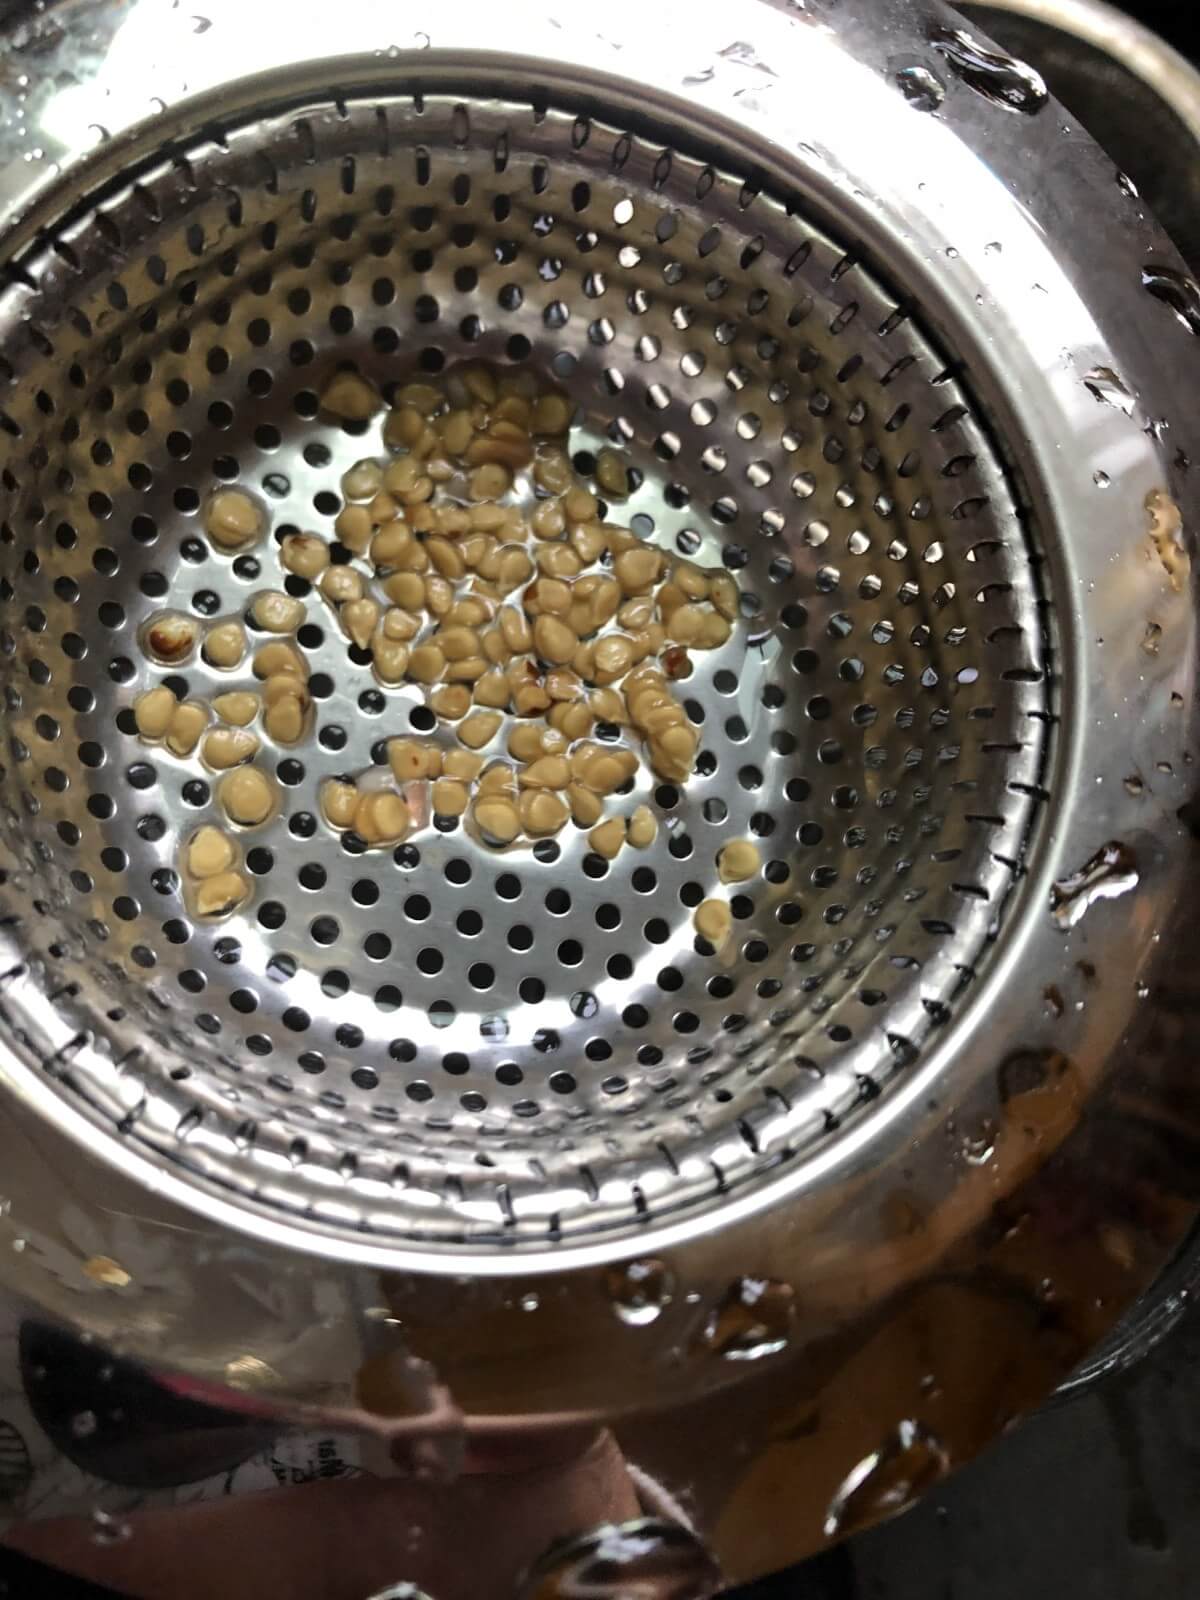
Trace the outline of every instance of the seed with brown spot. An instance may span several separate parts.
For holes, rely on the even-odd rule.
[[[199,625],[192,619],[178,612],[163,612],[148,620],[142,631],[143,648],[152,659],[164,665],[177,665],[188,659],[195,648],[199,638]]]
[[[272,782],[257,768],[251,766],[236,769],[226,774],[220,781],[217,788],[218,799],[231,821],[241,826],[249,828],[261,825],[273,814],[276,802],[276,793]]]
[[[438,746],[410,738],[396,738],[388,741],[387,748],[388,762],[397,781],[401,783],[434,777],[441,771],[441,753]]]
[[[232,868],[236,860],[237,850],[231,838],[218,828],[207,823],[193,834],[186,847],[184,860],[186,870],[196,878],[209,878]]]
[[[722,947],[729,935],[732,923],[732,915],[728,904],[722,900],[710,898],[702,901],[693,914],[693,924],[697,933],[718,951]]]

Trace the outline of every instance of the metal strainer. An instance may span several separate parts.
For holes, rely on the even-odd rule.
[[[97,77],[42,105],[45,128],[101,127],[110,136],[9,213],[0,314],[5,445],[0,506],[4,1069],[13,1099],[13,1239],[43,1238],[4,1268],[36,1300],[137,1353],[236,1382],[230,1359],[262,1358],[256,1382],[282,1401],[348,1394],[382,1294],[415,1348],[434,1358],[468,1412],[595,1412],[724,1389],[750,1371],[736,1356],[796,1357],[872,1318],[965,1238],[1071,1134],[1138,1020],[1192,848],[1181,825],[1194,647],[1184,539],[1189,419],[1178,403],[1200,300],[1170,247],[1033,74],[927,4],[751,3],[720,22],[608,5],[600,31],[517,7],[500,19],[466,8],[431,39],[322,64],[322,19],[302,10],[293,33],[243,36],[235,6],[217,6],[189,46],[188,85],[154,84],[166,111],[121,133],[91,111],[128,47],[173,38],[165,7],[141,4],[102,51]],[[319,716],[311,743],[273,755],[285,805],[247,844],[253,904],[217,929],[190,920],[173,866],[180,837],[213,813],[199,766],[138,746],[129,708],[150,677],[135,646],[139,625],[165,603],[211,617],[282,581],[274,548],[222,559],[199,536],[197,511],[214,486],[237,482],[264,496],[276,529],[331,529],[339,475],[375,441],[318,413],[320,388],[343,365],[389,389],[467,358],[532,367],[573,398],[576,469],[614,440],[640,471],[623,519],[648,541],[735,573],[743,600],[738,631],[685,685],[702,752],[686,785],[638,784],[662,824],[655,851],[605,863],[578,832],[497,854],[450,826],[383,853],[357,854],[317,819],[319,781],[382,760],[384,738],[424,726],[417,693],[377,690],[316,606],[302,635]],[[178,1227],[167,1287],[150,1288],[109,1237],[76,1252],[55,1217],[49,1144],[67,1138],[79,1194],[153,1234]],[[714,851],[748,834],[765,866],[734,898],[735,938],[724,958],[696,946],[690,911],[712,889]],[[1029,1143],[1005,1110],[1028,1093],[1050,1097],[1061,1119]],[[338,49],[385,46],[365,5],[338,8]],[[571,1315],[522,1315],[524,1273],[569,1296]],[[253,1303],[227,1272],[231,1252],[249,1252],[270,1291]],[[333,1292],[300,1349],[296,1285]],[[215,689],[199,663],[170,679],[181,695]],[[295,61],[270,78],[225,78],[277,62],[283,48]],[[731,1468],[708,1511],[734,1495]]]

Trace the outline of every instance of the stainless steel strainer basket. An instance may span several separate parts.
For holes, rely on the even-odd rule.
[[[475,1424],[623,1414],[622,1445],[695,1505],[732,1574],[759,1570],[892,1504],[863,1463],[907,1461],[917,1489],[1054,1381],[1151,1273],[1190,1209],[1142,1131],[1169,1102],[1176,1041],[1146,997],[1169,986],[1194,846],[1187,828],[1194,652],[1187,530],[1198,291],[1133,194],[1027,69],[930,4],[747,3],[720,20],[616,4],[595,20],[464,8],[420,37],[388,40],[367,6],[298,13],[283,39],[264,11],[97,8],[84,72],[68,5],[11,39],[4,69],[32,60],[38,149],[11,147],[1,319],[0,671],[7,709],[1,782],[6,1282],[129,1353],[269,1398],[401,1416],[417,1402],[364,1378],[401,1351],[434,1365],[438,1400]],[[332,528],[339,476],[374,439],[319,412],[323,383],[351,365],[388,392],[468,358],[534,369],[572,397],[577,470],[614,440],[639,469],[623,519],[644,539],[736,574],[743,611],[732,641],[685,685],[701,753],[686,784],[637,783],[662,825],[655,851],[604,862],[578,832],[498,854],[451,825],[367,855],[318,820],[320,779],[382,761],[385,737],[423,726],[418,694],[374,688],[315,609],[301,635],[318,707],[314,739],[275,756],[282,812],[248,843],[253,903],[216,929],[190,919],[174,866],[179,838],[213,811],[199,767],[137,745],[130,705],[149,679],[135,636],[164,602],[207,618],[282,580],[275,547],[221,559],[198,534],[198,511],[214,486],[237,482],[264,496],[277,531]],[[721,844],[753,836],[764,870],[734,898],[735,940],[718,960],[691,928]],[[130,102],[121,64],[150,49],[158,115]],[[688,1452],[711,1429],[729,1431],[728,1458],[697,1467]],[[822,1416],[821,1390],[853,1382],[856,1400]],[[188,664],[176,692],[209,693],[208,668]],[[981,1352],[967,1371],[949,1356],[956,1330]],[[1082,1196],[1046,1222],[1063,1181]],[[782,1529],[772,1484],[797,1495]]]

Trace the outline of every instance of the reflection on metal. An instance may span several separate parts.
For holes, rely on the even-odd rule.
[[[1196,641],[1182,531],[1196,522],[1193,341],[1141,285],[1145,262],[1182,270],[1166,238],[1057,106],[1035,116],[1036,86],[982,41],[938,51],[910,0],[808,13],[752,1],[731,31],[721,9],[609,0],[599,43],[590,17],[530,4],[449,7],[424,39],[382,37],[378,6],[343,0],[333,69],[326,7],[206,6],[207,30],[153,0],[89,5],[87,31],[61,0],[10,35],[0,74],[25,116],[0,129],[1,367],[0,687],[6,694],[0,942],[0,1286],[243,1418],[365,1428],[429,1510],[505,1499],[537,1459],[549,1485],[593,1494],[565,1526],[593,1527],[648,1482],[696,1517],[595,1533],[538,1569],[547,1596],[579,1578],[642,1570],[653,1596],[695,1593],[794,1559],[970,1455],[1071,1370],[1151,1277],[1194,1212],[1194,839],[1176,815],[1194,790]],[[312,422],[313,383],[348,358],[381,379],[469,353],[547,367],[581,406],[580,447],[620,433],[642,472],[639,532],[738,571],[749,615],[740,671],[695,686],[710,768],[667,804],[654,891],[579,871],[577,840],[510,873],[448,835],[378,863],[393,919],[444,955],[445,984],[369,967],[358,910],[319,951],[300,866],[325,849],[322,913],[352,903],[361,865],[280,817],[260,862],[270,913],[200,935],[171,901],[171,832],[208,802],[177,764],[145,772],[115,720],[129,700],[126,643],[162,594],[234,603],[259,576],[205,559],[189,520],[216,478],[232,470],[299,526],[324,516],[313,497],[362,445]],[[765,868],[737,908],[738,959],[720,969],[692,944],[687,910],[716,841],[733,829],[758,838]],[[1130,841],[1138,876],[1072,926],[1045,914],[1050,897],[1105,840]],[[338,686],[332,639],[328,719],[369,747],[369,720]],[[454,1456],[422,1480],[426,1402],[445,1414]],[[918,116],[895,75],[911,67],[945,82],[945,100]],[[496,992],[473,989],[471,947],[487,925]],[[588,966],[559,955],[563,889]],[[1095,403],[1091,374],[1117,374],[1130,404]],[[524,1565],[559,1527],[525,1530]],[[899,1415],[924,1431],[884,1449]],[[963,1151],[986,1128],[988,1160]]]

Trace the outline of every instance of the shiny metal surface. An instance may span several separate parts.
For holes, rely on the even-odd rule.
[[[5,131],[7,254],[15,269],[5,351],[15,371],[46,372],[40,341],[64,341],[93,363],[126,309],[104,298],[87,330],[39,316],[123,275],[150,237],[212,205],[248,144],[286,135],[317,189],[328,158],[395,161],[391,117],[422,115],[430,148],[494,186],[497,174],[495,71],[538,94],[512,116],[505,164],[573,164],[607,201],[629,198],[640,218],[659,207],[653,161],[675,151],[663,188],[711,163],[715,179],[701,198],[733,259],[701,325],[713,329],[696,395],[729,408],[717,348],[724,303],[751,383],[768,387],[750,363],[780,360],[833,542],[849,539],[866,506],[861,485],[828,460],[826,440],[848,438],[862,393],[881,460],[903,464],[879,394],[887,341],[917,360],[894,378],[914,409],[897,427],[911,429],[922,485],[942,523],[941,554],[916,560],[907,503],[899,562],[874,563],[888,543],[869,522],[872,551],[840,553],[834,588],[818,581],[826,547],[804,542],[813,513],[782,498],[779,548],[797,569],[773,586],[758,521],[787,482],[778,446],[753,445],[774,475],[745,503],[745,540],[765,611],[796,595],[809,615],[819,685],[860,753],[869,745],[846,712],[865,699],[836,674],[835,609],[857,630],[892,620],[897,629],[870,670],[909,668],[923,647],[911,630],[943,627],[935,592],[945,575],[971,618],[999,606],[1000,628],[1025,627],[1023,655],[1016,636],[974,621],[982,679],[944,697],[945,673],[913,698],[924,721],[917,771],[965,730],[926,812],[907,811],[927,894],[950,903],[940,837],[921,840],[921,814],[939,814],[964,852],[979,851],[957,780],[1003,790],[1014,852],[976,853],[966,896],[963,993],[952,993],[928,946],[900,952],[927,963],[886,1004],[911,1008],[921,1027],[833,1039],[824,1077],[792,1105],[772,1107],[778,1164],[764,1172],[732,1119],[758,1092],[735,1076],[734,1100],[672,1108],[727,1142],[748,1176],[726,1190],[710,1169],[673,1171],[623,1127],[617,1150],[604,1150],[610,1189],[578,1208],[577,1235],[546,1230],[548,1186],[540,1168],[509,1189],[512,1218],[481,1208],[482,1237],[462,1230],[456,1191],[438,1239],[415,1239],[404,1212],[409,1169],[383,1182],[370,1172],[371,1139],[350,1123],[410,1081],[374,1060],[381,1083],[350,1108],[319,1104],[308,1125],[308,1148],[270,1150],[276,1125],[307,1095],[270,1086],[253,1047],[225,1062],[138,1024],[137,1006],[156,1006],[135,941],[169,967],[159,938],[131,937],[111,979],[124,1018],[101,1013],[95,957],[84,956],[76,993],[48,968],[79,954],[46,957],[54,924],[91,916],[121,890],[88,870],[93,886],[76,891],[57,877],[74,845],[38,832],[48,805],[73,802],[22,781],[21,768],[54,761],[19,727],[28,696],[52,689],[27,674],[37,638],[23,586],[49,582],[42,553],[70,569],[79,598],[46,598],[46,633],[60,642],[79,606],[119,603],[128,617],[159,545],[122,543],[123,572],[86,573],[81,560],[104,537],[63,468],[78,482],[110,469],[89,454],[100,426],[63,441],[56,392],[52,420],[37,409],[36,387],[10,384],[4,406],[24,429],[11,525],[13,731],[31,754],[9,764],[10,792],[43,808],[9,825],[4,1284],[142,1361],[166,1363],[261,1403],[437,1440],[436,1458],[450,1477],[480,1440],[532,1438],[568,1417],[618,1418],[614,1437],[622,1455],[688,1507],[730,1579],[763,1571],[904,1503],[1031,1404],[1079,1359],[1154,1271],[1195,1209],[1176,1141],[1162,1130],[1187,1127],[1189,1089],[1184,1019],[1192,999],[1184,928],[1195,849],[1187,825],[1196,664],[1188,553],[1175,539],[1170,505],[1194,517],[1189,461],[1192,335],[1140,285],[1147,265],[1183,272],[1165,236],[1117,184],[1109,163],[1035,79],[973,37],[948,13],[904,1],[866,8],[753,4],[729,18],[610,6],[598,39],[584,22],[537,11],[458,8],[431,39],[380,40],[376,12],[348,4],[339,13],[340,61],[331,98],[326,11],[298,7],[284,39],[263,11],[207,6],[203,25],[156,4],[88,10],[88,29],[71,32],[76,11],[51,7],[10,38],[2,62],[25,76],[27,120]],[[572,222],[561,221],[563,274],[577,286],[553,346],[527,294],[516,316],[538,353],[557,349],[566,333],[588,376],[636,373],[641,317],[662,317],[657,365],[685,354],[670,299],[648,274],[644,312],[621,297],[636,286],[608,277],[618,366],[580,333],[585,268]],[[180,481],[161,387],[212,340],[200,286],[171,325],[188,331],[188,350],[172,351],[159,330],[137,336],[166,345],[150,376],[123,373],[125,341],[113,364],[113,416],[145,385],[158,410],[138,454],[167,494]],[[752,312],[747,224],[763,228],[764,263],[784,260],[781,243],[816,238],[798,268],[814,308],[790,328],[776,300]],[[249,303],[234,315],[228,371],[182,402],[197,472],[213,451],[206,408],[254,364]],[[403,1152],[440,1174],[515,1098],[503,1094],[485,1109],[456,1108]],[[787,724],[763,722],[798,741],[775,764],[825,791],[804,674],[783,678]],[[941,468],[967,452],[990,495],[983,522],[1004,548],[975,552]],[[825,931],[826,986],[808,991],[788,978],[781,996],[755,995],[764,1012],[784,995],[810,1031],[855,955]],[[224,194],[221,251],[293,182],[283,155],[261,186]],[[219,1136],[220,1070],[250,1097],[261,1135],[236,1163]],[[822,1095],[850,1090],[858,1058],[888,1090],[806,1143]],[[884,765],[902,769],[918,723],[895,725],[910,700],[902,684],[883,681],[870,700],[891,716]],[[930,431],[932,379],[941,395],[962,393],[971,432],[958,451]],[[680,480],[697,493],[695,419],[683,419],[694,381],[675,378]],[[665,474],[650,455],[658,428],[638,409],[629,420],[646,455],[648,511],[659,529]],[[161,145],[176,159],[147,188],[162,218],[122,176]],[[94,670],[103,619],[89,617],[87,685],[113,715],[122,697]],[[797,837],[800,809],[769,808],[796,874],[810,868]],[[390,143],[368,158],[359,105],[379,101]],[[806,886],[802,922],[828,927],[833,883]],[[76,532],[62,554],[33,512],[35,496]],[[971,608],[968,566],[1015,586]],[[262,473],[259,444],[231,418],[239,470]],[[280,838],[268,877],[294,889],[293,838]],[[970,707],[996,704],[1014,732],[955,722]],[[744,498],[735,426],[723,436],[725,481]],[[593,429],[623,413],[580,378]],[[863,366],[840,381],[826,377],[834,349],[863,354]],[[757,807],[741,784],[726,789],[727,746],[717,751],[720,799]],[[877,596],[850,593],[852,558],[885,584]],[[650,228],[623,272],[661,263]],[[213,1085],[203,1121],[173,1097]],[[151,864],[135,832],[119,847],[144,878]],[[273,327],[262,348],[288,374],[293,362]],[[202,950],[209,985],[230,982],[217,950]],[[307,1007],[318,1031],[336,1023],[329,995]],[[120,1262],[129,1282],[98,1282],[96,1257]],[[315,998],[325,960],[298,942]],[[754,318],[764,315],[783,348],[764,356]],[[267,963],[243,929],[240,957],[251,974]],[[348,1071],[327,1046],[325,1075],[344,1093]],[[151,132],[138,124],[139,94],[161,103]],[[228,82],[232,54],[238,71],[288,69],[254,82]],[[171,1082],[169,1052],[186,1050],[191,1077]],[[562,1000],[566,981],[548,961],[537,974]],[[505,952],[492,964],[511,985],[524,974]],[[683,239],[699,238],[693,178]],[[289,495],[312,494],[290,453]],[[186,506],[155,514],[178,537]],[[181,243],[201,266],[213,236]],[[618,1117],[586,1078],[580,1098]],[[349,239],[345,254],[356,296],[361,260]],[[112,503],[128,506],[114,450]],[[836,328],[852,288],[861,314]],[[111,769],[122,741],[96,738]],[[908,316],[881,334],[899,296]],[[901,584],[918,587],[901,625]],[[586,111],[588,138],[563,148]],[[591,1206],[614,1230],[589,1234]],[[50,497],[75,496],[73,520]],[[97,200],[121,221],[95,223]]]
[[[1200,259],[1200,185],[1195,154],[1200,135],[1200,72],[1163,39],[1117,7],[1100,0],[991,0],[986,4],[966,4],[960,9],[1007,47],[1036,65],[1052,90],[1106,150],[1194,268]]]

